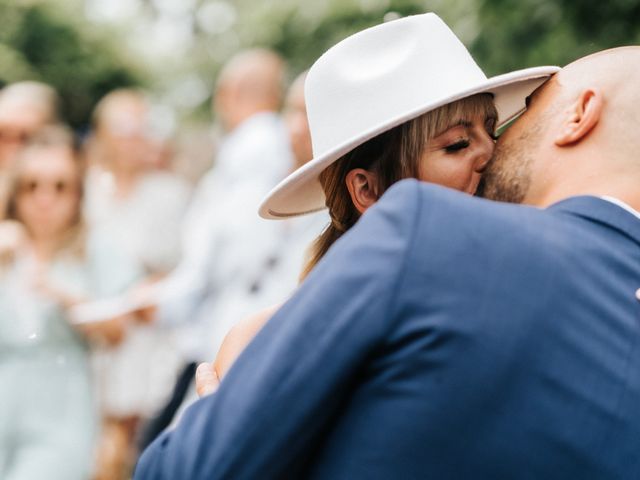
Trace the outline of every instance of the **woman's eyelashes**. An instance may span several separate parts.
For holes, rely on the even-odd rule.
[[[469,147],[470,143],[471,142],[467,139],[459,139],[453,143],[446,146],[444,149],[447,153],[454,153]]]
[[[482,124],[477,124],[466,126],[464,137],[461,136],[451,143],[445,146],[443,149],[446,153],[456,153],[469,147],[472,142],[480,141],[486,138],[486,134],[495,142],[498,138],[496,131],[496,119],[492,117],[486,120],[484,124],[484,131],[482,131]]]

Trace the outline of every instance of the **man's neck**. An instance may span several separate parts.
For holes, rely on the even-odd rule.
[[[559,185],[555,189],[551,189],[541,198],[526,203],[545,208],[553,204],[570,197],[586,195],[600,197],[609,197],[617,199],[632,208],[633,210],[640,211],[640,190],[638,186],[640,183],[640,177],[637,175],[630,174],[625,176],[620,175],[610,179],[603,178],[603,176],[590,178],[585,181],[579,181],[575,179],[568,180]]]

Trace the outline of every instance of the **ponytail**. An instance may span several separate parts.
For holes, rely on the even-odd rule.
[[[338,240],[347,230],[339,227],[332,221],[323,231],[317,239],[311,244],[309,251],[309,257],[303,270],[300,276],[300,282],[302,282],[327,252],[334,242]]]

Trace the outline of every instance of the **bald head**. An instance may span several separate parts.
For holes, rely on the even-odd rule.
[[[0,171],[9,167],[17,154],[29,137],[39,129],[46,125],[55,123],[59,121],[59,111],[60,101],[58,95],[54,89],[43,83],[31,81],[25,81],[8,85],[0,91]]]
[[[260,49],[254,49],[241,52],[232,58],[223,68],[218,80],[215,98],[215,110],[227,130],[233,129],[249,117],[262,111],[278,111],[282,101],[282,93],[285,65],[280,56],[270,50]]]
[[[640,127],[640,88],[640,47],[625,47],[605,51],[582,58],[568,65],[531,96],[528,110],[499,140],[494,158],[485,174],[485,196],[493,199],[547,206],[570,196],[581,195],[606,195],[616,197],[640,209],[640,158],[637,153],[640,148],[640,136],[637,132]]]
[[[555,76],[555,80],[573,87],[580,87],[593,86],[594,82],[606,86],[623,86],[626,74],[638,74],[637,67],[640,60],[640,46],[627,46],[602,51],[580,58],[567,65]]]
[[[11,84],[0,90],[0,119],[7,120],[13,114],[26,110],[37,116],[41,125],[55,123],[59,120],[59,114],[60,100],[56,91],[51,87],[43,83],[32,81],[24,81]]]
[[[630,106],[640,104],[640,46],[631,46],[612,49],[596,53],[580,59],[566,66],[554,79],[564,96],[569,101],[579,95],[580,91],[587,89],[600,89],[604,97],[605,103],[601,121],[628,130],[633,128],[636,132],[640,122],[640,115],[637,109]]]

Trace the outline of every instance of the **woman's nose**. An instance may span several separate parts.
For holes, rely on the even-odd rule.
[[[55,192],[44,188],[34,193],[34,200],[36,204],[40,207],[47,207],[55,202],[56,198]]]
[[[476,158],[475,169],[478,172],[482,173],[491,159],[493,155],[495,147],[495,141],[488,133],[484,132],[482,135],[482,141],[479,146]]]

